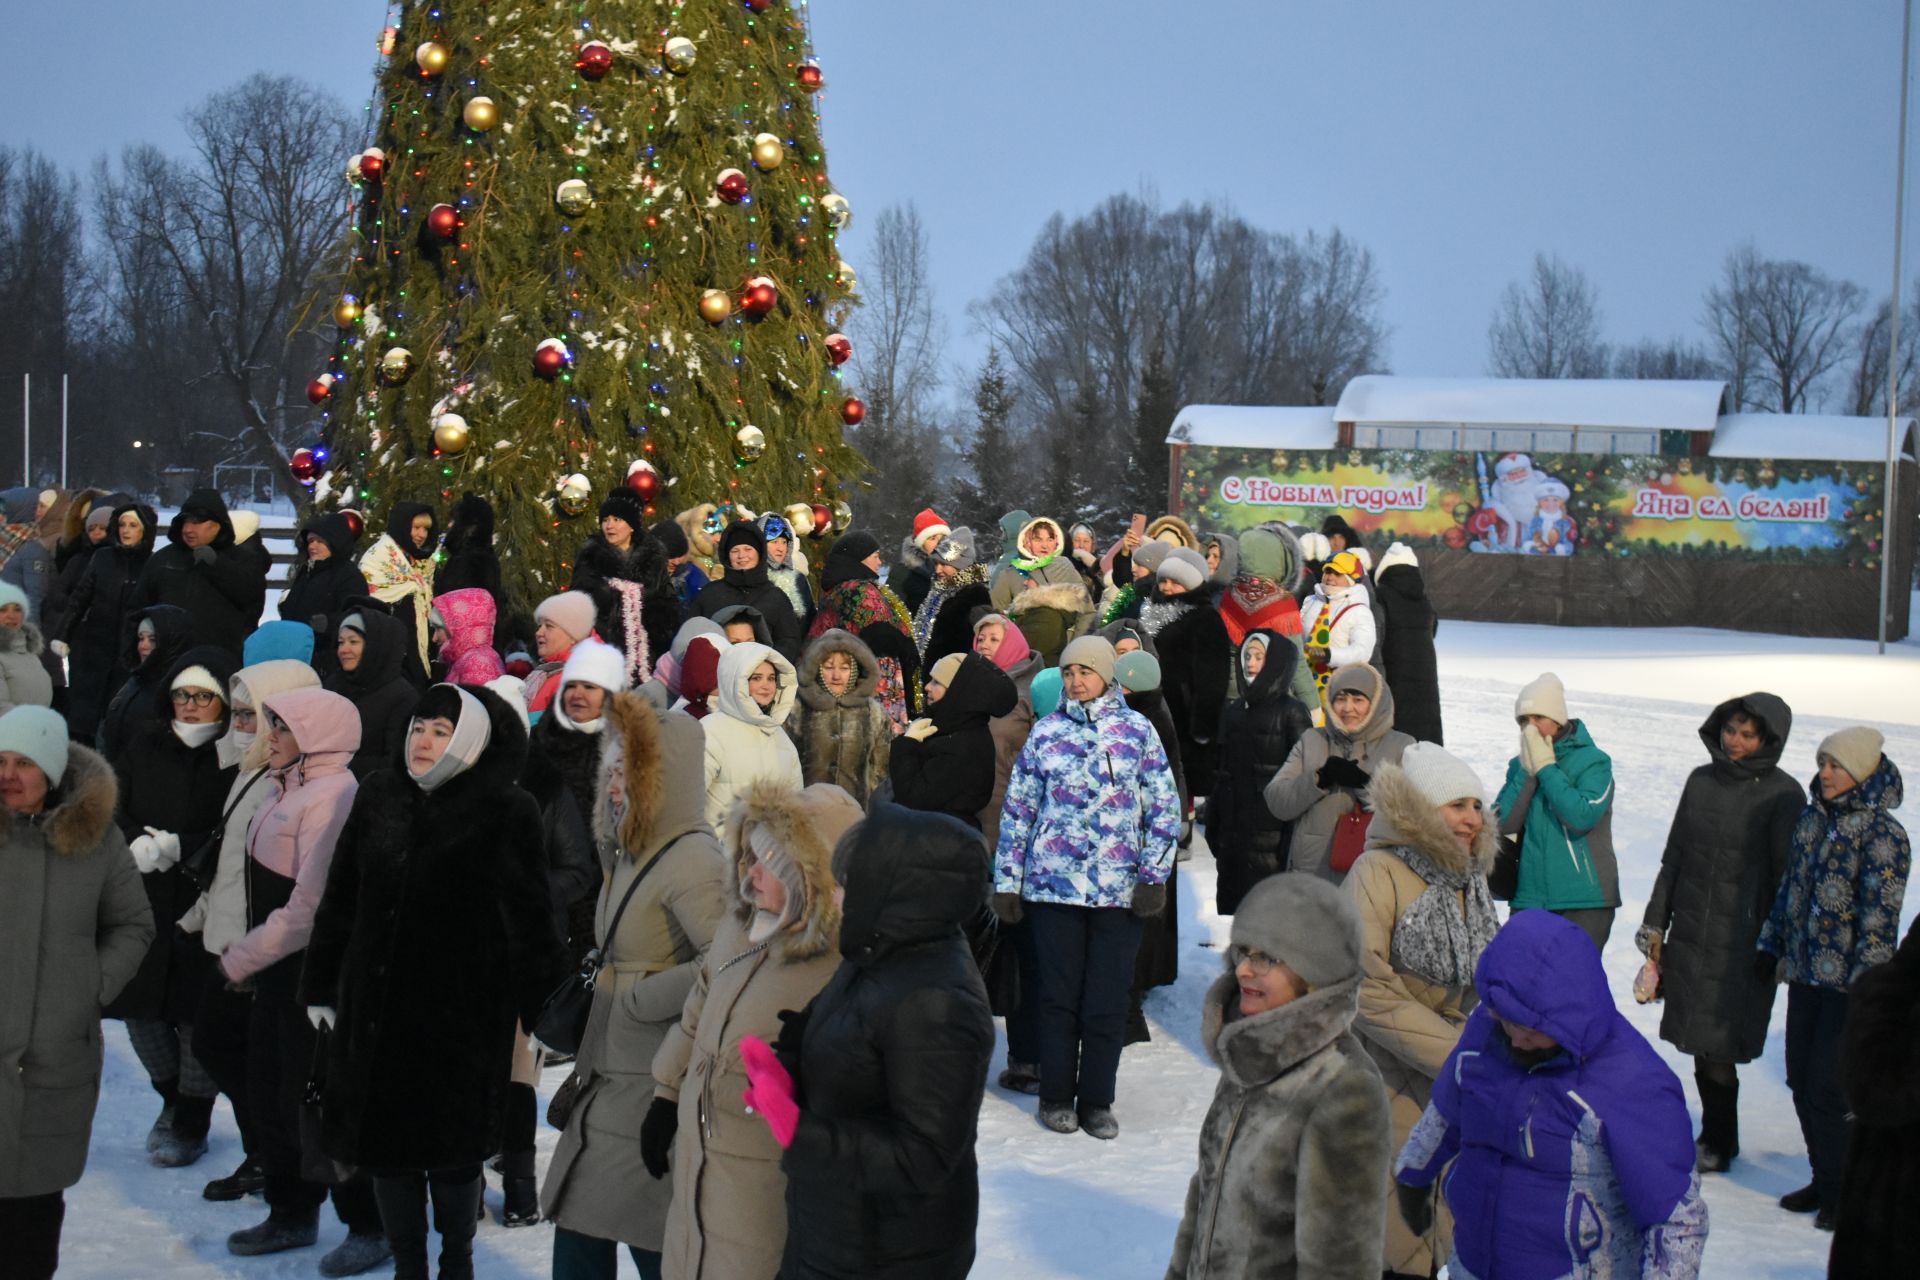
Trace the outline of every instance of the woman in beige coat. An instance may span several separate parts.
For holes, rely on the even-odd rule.
[[[666,1175],[670,1147],[674,1192],[667,1220],[664,1274],[680,1280],[763,1280],[779,1271],[786,1235],[785,1183],[779,1147],[763,1119],[748,1112],[741,1098],[749,1083],[740,1055],[741,1037],[779,1038],[782,1011],[804,1009],[839,967],[840,909],[831,870],[833,847],[864,814],[849,792],[829,783],[799,789],[765,780],[751,783],[730,814],[724,845],[731,860],[732,909],[719,926],[680,1018],[653,1061],[656,1095],[641,1131],[642,1153],[655,1177]]]
[[[578,1086],[542,1190],[542,1214],[556,1223],[553,1280],[613,1274],[618,1244],[627,1245],[642,1275],[657,1275],[673,1184],[650,1175],[643,1164],[640,1132],[656,1088],[651,1065],[693,987],[701,958],[726,910],[725,861],[704,813],[703,736],[699,722],[680,712],[660,712],[644,695],[623,691],[608,704],[594,826],[606,877],[596,910],[595,933],[603,958],[592,1011],[573,1075]]]
[[[1365,663],[1341,667],[1330,676],[1325,692],[1326,724],[1303,734],[1263,794],[1269,810],[1280,820],[1294,823],[1288,869],[1310,872],[1339,884],[1348,872],[1333,866],[1334,847],[1340,820],[1362,803],[1369,781],[1381,764],[1398,762],[1414,739],[1393,729],[1394,705],[1391,691],[1381,673]]]
[[[1486,881],[1497,840],[1483,810],[1484,789],[1471,768],[1435,744],[1418,743],[1406,748],[1399,765],[1384,764],[1375,770],[1368,795],[1373,808],[1366,852],[1357,860],[1342,886],[1359,911],[1363,934],[1362,973],[1356,1030],[1378,1066],[1390,1097],[1394,1151],[1398,1151],[1427,1106],[1432,1086],[1477,1001],[1472,977],[1480,954],[1499,926]],[[1407,1230],[1390,1199],[1384,1222],[1386,1275],[1429,1276],[1447,1255],[1451,1223],[1443,1210],[1432,1231],[1422,1238]]]

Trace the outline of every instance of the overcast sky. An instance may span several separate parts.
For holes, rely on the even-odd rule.
[[[1701,295],[1729,247],[1750,237],[1766,255],[1804,259],[1884,296],[1889,286],[1901,5],[1898,0],[1724,0],[1349,2],[1273,0],[813,0],[816,46],[830,85],[822,100],[830,173],[856,209],[845,256],[860,268],[863,233],[887,203],[915,200],[931,235],[937,294],[959,358],[979,351],[965,305],[1020,261],[1049,213],[1085,211],[1113,192],[1149,188],[1167,205],[1213,197],[1269,229],[1342,228],[1374,252],[1384,281],[1393,371],[1434,376],[1483,372],[1487,317],[1499,292],[1542,249],[1585,267],[1598,287],[1608,340],[1695,335]],[[179,146],[179,115],[193,101],[258,69],[306,75],[359,107],[368,97],[383,0],[71,0],[11,6],[0,62],[0,143],[33,145],[76,169],[134,139]]]

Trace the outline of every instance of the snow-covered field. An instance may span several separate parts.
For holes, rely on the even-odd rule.
[[[1795,777],[1809,779],[1817,740],[1844,723],[1863,721],[1883,727],[1895,762],[1920,773],[1920,645],[1905,643],[1878,658],[1869,644],[1686,630],[1585,630],[1448,623],[1439,632],[1448,744],[1473,764],[1493,789],[1515,745],[1512,694],[1539,671],[1554,670],[1564,678],[1572,707],[1614,759],[1619,798],[1614,821],[1625,901],[1605,957],[1617,1000],[1656,1045],[1659,1008],[1634,1006],[1628,989],[1640,959],[1630,940],[1652,884],[1674,804],[1686,774],[1706,757],[1695,733],[1711,703],[1765,687],[1786,697],[1797,716],[1785,763]],[[1212,859],[1200,845],[1181,873],[1182,936],[1187,945],[1181,980],[1148,1000],[1155,1041],[1126,1052],[1116,1110],[1124,1131],[1113,1144],[1042,1131],[1032,1117],[1032,1100],[989,1089],[979,1133],[983,1201],[975,1275],[991,1278],[1158,1277],[1165,1267],[1215,1074],[1198,1042],[1198,1005],[1216,972],[1229,923],[1212,912]],[[245,1261],[226,1254],[225,1235],[264,1216],[262,1202],[208,1205],[199,1188],[238,1163],[239,1145],[223,1103],[211,1153],[191,1170],[165,1171],[149,1167],[141,1144],[157,1105],[120,1026],[108,1023],[107,1077],[87,1177],[70,1193],[61,1275],[91,1280],[312,1276],[320,1251],[336,1243],[345,1230],[328,1216],[317,1249]],[[1713,1221],[1705,1272],[1711,1278],[1824,1276],[1828,1237],[1774,1205],[1775,1196],[1804,1184],[1808,1171],[1784,1076],[1782,997],[1766,1057],[1742,1072],[1742,1156],[1730,1174],[1705,1183]],[[552,1228],[505,1230],[489,1221],[478,1238],[480,1276],[546,1277]],[[1692,1096],[1691,1063],[1666,1052]],[[1904,918],[1912,920],[1920,894],[1910,893]],[[549,1071],[547,1092],[564,1077]]]

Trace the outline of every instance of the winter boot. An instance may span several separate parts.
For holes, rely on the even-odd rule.
[[[208,1149],[208,1138],[214,1099],[182,1096],[176,1101],[173,1122],[167,1134],[150,1156],[151,1163],[162,1168],[178,1168],[193,1165]]]
[[[263,1191],[265,1186],[264,1170],[253,1157],[248,1156],[232,1174],[210,1181],[203,1190],[203,1199],[215,1202],[232,1202]]]
[[[174,1078],[163,1081],[153,1081],[152,1086],[163,1100],[163,1108],[150,1130],[146,1140],[146,1149],[149,1154],[157,1152],[172,1130],[178,1101],[178,1079]]]
[[[392,1258],[392,1251],[384,1234],[350,1232],[342,1243],[322,1257],[319,1264],[320,1275],[331,1277],[345,1277],[358,1275],[382,1265]]]
[[[318,1205],[295,1208],[271,1208],[267,1219],[258,1225],[230,1233],[227,1242],[228,1252],[240,1256],[258,1256],[309,1247],[317,1243],[319,1211]]]
[[[427,1235],[426,1192],[423,1179],[416,1175],[396,1177],[373,1177],[372,1186],[384,1231],[394,1263],[394,1280],[430,1280],[427,1259]]]
[[[997,1082],[1000,1087],[1016,1092],[1029,1095],[1037,1095],[1040,1088],[1040,1078],[1038,1064],[1014,1061],[1010,1059],[1006,1067],[997,1078]]]
[[[1738,1124],[1737,1113],[1739,1089],[1737,1081],[1730,1085],[1712,1080],[1697,1072],[1696,1081],[1702,1104],[1702,1119],[1700,1135],[1696,1145],[1696,1170],[1701,1173],[1724,1173],[1738,1153]]]
[[[1055,1132],[1064,1134],[1076,1132],[1080,1126],[1080,1120],[1071,1103],[1049,1103],[1042,1101],[1038,1109],[1038,1119],[1043,1126]]]
[[[433,1206],[434,1225],[441,1238],[438,1271],[438,1280],[474,1280],[473,1248],[484,1188],[484,1178],[476,1171],[473,1177],[456,1183],[431,1178],[428,1187]]]
[[[1111,1140],[1117,1138],[1119,1131],[1119,1125],[1110,1107],[1098,1106],[1091,1106],[1083,1109],[1077,1114],[1081,1131],[1092,1137],[1103,1140]]]
[[[535,1151],[528,1150],[504,1154],[503,1181],[504,1200],[501,1219],[503,1225],[509,1228],[536,1225],[540,1220],[540,1215],[535,1167]]]
[[[1811,1183],[1804,1187],[1788,1193],[1779,1198],[1778,1203],[1781,1208],[1794,1213],[1809,1213],[1817,1211],[1820,1206],[1820,1198],[1817,1186]]]

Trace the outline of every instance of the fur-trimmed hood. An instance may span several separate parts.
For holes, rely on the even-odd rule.
[[[593,825],[598,842],[644,862],[677,838],[696,831],[712,831],[705,819],[704,734],[699,722],[683,712],[660,711],[649,698],[633,691],[621,691],[611,699],[604,714],[600,764],[596,774]],[[614,768],[623,770],[626,804],[617,814],[608,798],[608,781]]]
[[[0,847],[12,840],[15,824],[27,820],[39,826],[49,846],[60,856],[77,856],[94,850],[112,825],[119,797],[115,773],[102,756],[81,744],[68,744],[68,763],[52,807],[34,819],[22,819],[10,809],[0,805]]]
[[[1230,953],[1225,959],[1229,969],[1210,986],[1203,1008],[1202,1041],[1207,1054],[1232,1084],[1245,1090],[1269,1083],[1348,1032],[1358,1012],[1359,993],[1363,975],[1358,973],[1337,983],[1311,991],[1281,1007],[1249,1017],[1241,1016],[1238,1005],[1240,988]]]
[[[750,642],[732,645],[721,655],[713,704],[716,712],[769,733],[778,733],[790,714],[796,697],[797,676],[794,667],[777,651],[765,645]],[[763,661],[774,666],[778,691],[770,708],[762,710],[749,694],[749,678]]]
[[[1039,608],[1053,608],[1076,616],[1091,611],[1093,606],[1091,597],[1083,583],[1076,581],[1072,583],[1052,583],[1038,582],[1017,593],[1007,609],[1008,616],[1017,620],[1019,615]]]
[[[1487,874],[1491,870],[1497,849],[1496,821],[1490,809],[1486,815],[1487,820],[1474,840],[1471,853],[1463,853],[1439,815],[1438,809],[1420,793],[1399,765],[1383,762],[1373,773],[1368,795],[1374,814],[1367,832],[1367,848],[1411,847],[1439,867],[1459,873]]]
[[[1152,521],[1147,527],[1146,537],[1151,540],[1167,541],[1172,545],[1181,546],[1198,551],[1200,547],[1199,541],[1190,525],[1179,516],[1163,515]]]
[[[800,790],[766,777],[752,780],[731,809],[723,842],[732,872],[730,887],[732,912],[743,922],[750,922],[755,914],[747,876],[756,856],[746,840],[749,828],[766,828],[795,867],[805,887],[806,902],[796,922],[775,936],[774,949],[784,962],[800,962],[833,952],[837,948],[842,917],[831,869],[833,851],[841,835],[861,817],[859,807],[843,789],[822,783]]]
[[[20,626],[13,628],[0,628],[0,653],[20,654],[37,657],[43,653],[45,647],[42,633],[32,621],[23,621]]]
[[[714,559],[716,550],[715,539],[705,531],[705,523],[717,508],[713,503],[701,503],[675,515],[674,521],[687,537],[691,554],[697,559],[711,563]]]
[[[876,696],[880,675],[877,659],[870,647],[851,633],[839,628],[831,628],[812,640],[803,651],[798,669],[797,699],[810,710],[824,711],[836,707],[860,707]],[[856,667],[855,680],[846,693],[836,697],[828,692],[820,680],[820,668],[826,657],[835,652],[851,655]]]

